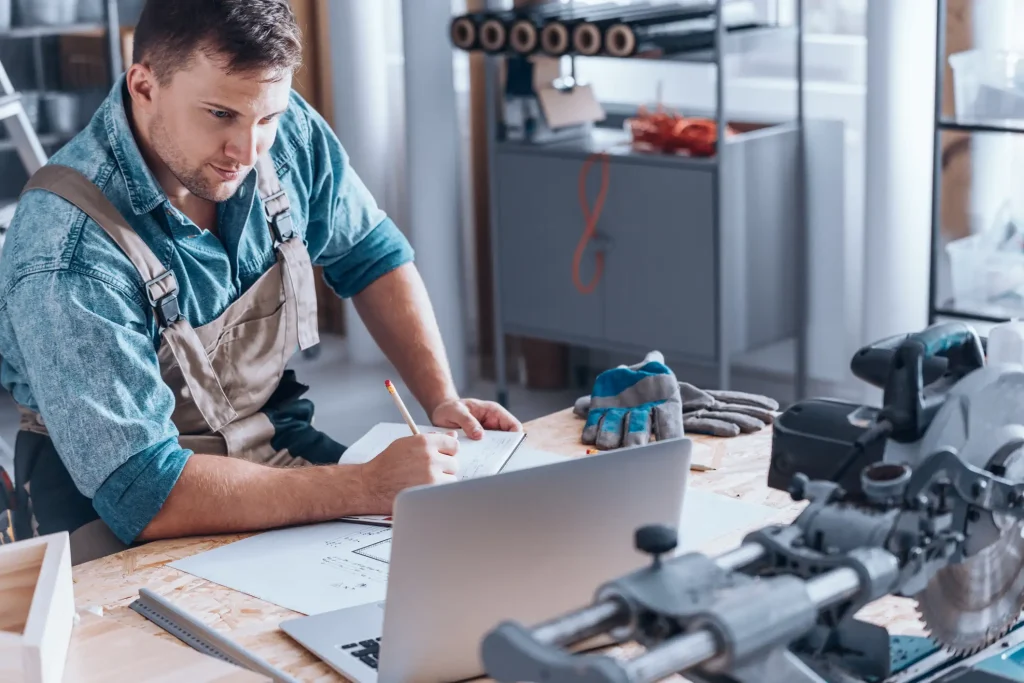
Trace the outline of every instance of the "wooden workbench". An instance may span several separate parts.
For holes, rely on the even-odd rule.
[[[277,667],[304,681],[340,681],[345,680],[278,630],[278,623],[300,614],[167,567],[168,563],[246,537],[235,534],[222,536],[156,542],[73,568],[77,608],[101,607],[106,618],[174,640],[158,628],[127,608],[143,586],[158,592]],[[730,439],[693,437],[713,448],[713,471],[691,473],[691,486],[776,508],[779,512],[758,525],[791,521],[803,505],[794,503],[786,493],[767,489],[766,477],[771,445],[771,432],[769,428],[759,433]],[[568,410],[526,424],[530,447],[567,455],[584,455],[586,448],[579,441],[582,423]],[[913,602],[889,597],[866,608],[860,617],[889,627],[893,633],[916,634],[922,633]],[[702,550],[710,553],[721,552],[735,546],[746,532],[739,532],[716,540]],[[297,580],[283,575],[282,580]]]

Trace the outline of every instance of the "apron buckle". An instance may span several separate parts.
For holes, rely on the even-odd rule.
[[[269,223],[274,237],[277,243],[283,243],[295,236],[292,219],[290,211],[287,210],[279,214],[269,217]]]
[[[145,283],[146,292],[149,302],[154,309],[159,323],[162,328],[166,328],[182,318],[178,301],[179,288],[171,270],[169,270]],[[169,278],[171,279],[171,287],[170,291],[160,296],[154,296],[154,286]]]

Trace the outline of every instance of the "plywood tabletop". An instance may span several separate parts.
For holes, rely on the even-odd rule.
[[[134,683],[142,680],[151,683],[173,683],[183,681],[191,683],[271,683],[269,678],[202,654],[178,643],[147,635],[138,629],[85,612],[76,626],[68,655],[63,683]]]
[[[100,607],[107,618],[160,636],[172,642],[179,642],[128,608],[143,586],[155,591],[292,676],[305,681],[341,681],[345,680],[278,630],[279,622],[302,615],[165,566],[170,562],[244,538],[247,535],[231,535],[155,542],[73,568],[77,608]],[[791,522],[803,505],[794,503],[787,494],[766,488],[766,479],[771,447],[772,430],[766,429],[758,433],[728,439],[694,436],[694,440],[710,446],[713,471],[691,473],[691,486],[774,508],[777,512],[757,525]],[[569,409],[525,424],[529,447],[570,456],[584,456],[587,448],[580,441],[582,422]],[[923,632],[912,602],[889,597],[866,608],[860,617],[892,628],[894,633],[917,634]],[[703,548],[710,553],[720,552],[736,546],[746,532],[724,536]],[[282,576],[284,582],[297,577]]]

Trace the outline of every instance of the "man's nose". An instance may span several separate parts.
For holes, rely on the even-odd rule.
[[[258,155],[258,147],[259,139],[257,131],[252,129],[247,128],[234,136],[226,147],[225,151],[228,157],[237,162],[242,166],[251,167],[255,165]]]

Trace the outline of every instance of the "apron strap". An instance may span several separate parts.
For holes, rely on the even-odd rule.
[[[69,167],[51,164],[43,167],[32,176],[22,193],[35,189],[47,191],[64,199],[83,211],[103,229],[129,259],[142,277],[149,302],[153,306],[162,327],[168,326],[181,317],[177,301],[178,285],[174,274],[165,267],[97,186],[76,170]]]
[[[43,167],[32,176],[22,193],[37,189],[50,192],[64,199],[80,209],[96,222],[125,254],[136,268],[145,283],[146,295],[156,314],[163,338],[169,345],[181,369],[194,401],[212,431],[217,431],[236,417],[236,413],[228,400],[202,344],[195,331],[181,313],[177,302],[178,284],[172,271],[165,267],[98,187],[75,169],[51,164]]]
[[[277,251],[283,260],[285,285],[288,299],[295,302],[295,321],[300,349],[304,350],[319,344],[316,289],[308,251],[302,241],[294,239],[297,235],[293,225],[288,195],[282,186],[269,155],[262,155],[257,162],[257,182],[267,220]]]

